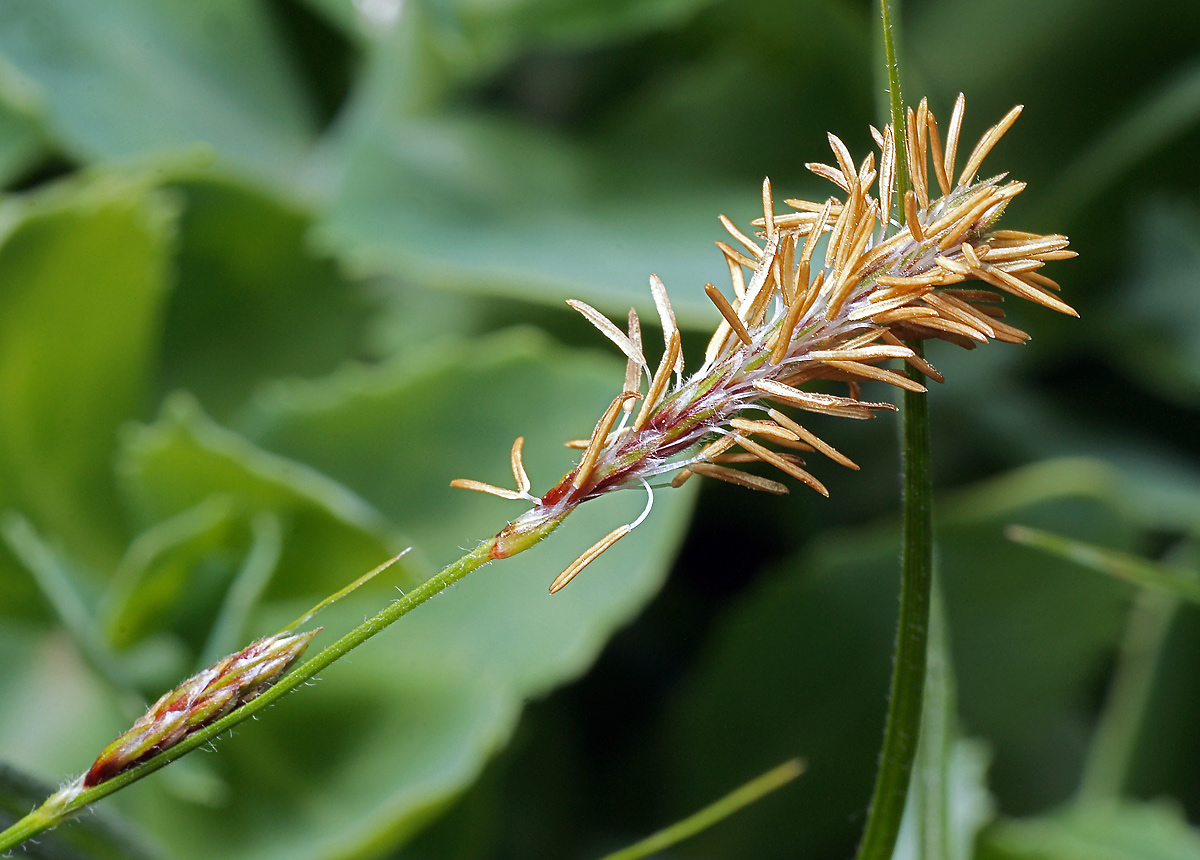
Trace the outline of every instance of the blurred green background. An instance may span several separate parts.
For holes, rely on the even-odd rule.
[[[416,546],[401,568],[321,617],[328,638],[499,528],[520,506],[448,488],[456,476],[506,483],[508,445],[521,434],[535,490],[548,488],[573,462],[562,440],[586,435],[622,379],[615,350],[563,303],[576,296],[621,319],[630,305],[654,320],[646,277],[657,272],[671,290],[693,368],[716,316],[699,287],[725,279],[718,212],[746,224],[768,174],[779,197],[828,195],[803,162],[828,160],[827,129],[864,155],[883,90],[876,6],[835,0],[8,0],[0,5],[0,821],[77,772],[153,698],[198,667],[277,627],[400,548]],[[624,845],[796,754],[810,764],[801,780],[671,854],[681,858],[848,858],[864,820],[881,731],[897,601],[898,420],[887,418],[811,425],[864,468],[817,464],[829,501],[797,487],[783,500],[712,484],[659,494],[653,517],[554,599],[545,587],[572,557],[642,506],[632,493],[589,504],[541,548],[473,575],[229,738],[104,801],[102,811],[39,841],[23,857],[587,859]],[[1004,539],[1005,525],[1024,523],[1197,571],[1200,521],[1200,16],[1193,0],[1138,5],[1107,0],[922,1],[896,8],[907,98],[926,94],[945,125],[955,94],[966,92],[968,143],[1017,102],[1026,110],[987,164],[1029,183],[1004,226],[1069,234],[1080,258],[1051,266],[1079,320],[1014,303],[1010,319],[1034,335],[1029,345],[930,350],[948,382],[931,393],[940,569],[954,674],[930,685],[950,722],[943,739],[953,833],[942,858],[1200,858],[1200,640],[1200,614]],[[1114,754],[1096,740],[1098,725],[1124,727],[1125,776],[1098,797],[1085,777]]]

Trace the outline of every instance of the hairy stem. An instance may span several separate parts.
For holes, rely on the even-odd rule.
[[[69,786],[53,795],[43,804],[0,834],[0,854],[28,839],[59,824],[76,811],[148,775],[219,736],[270,705],[358,646],[468,574],[493,560],[498,538],[491,538],[370,618],[344,635],[282,678],[265,692],[213,723],[191,734],[164,752],[96,786],[81,791]],[[511,555],[528,548],[553,531],[563,520],[551,519],[506,540],[506,554]]]
[[[903,527],[900,606],[888,711],[876,780],[864,833],[857,855],[858,860],[890,860],[901,824],[920,732],[926,667],[932,574],[932,486],[928,404],[924,393],[904,392],[903,436]],[[881,0],[891,111],[897,144],[897,200],[902,201],[909,182],[904,151],[905,127],[888,1]],[[907,344],[920,357],[924,356],[921,342]],[[919,378],[917,370],[906,366],[909,377]]]
[[[866,826],[857,856],[858,860],[887,860],[892,856],[905,805],[920,732],[927,655],[932,559],[931,475],[928,407],[924,394],[904,392],[904,500],[900,606],[888,711],[878,770]]]

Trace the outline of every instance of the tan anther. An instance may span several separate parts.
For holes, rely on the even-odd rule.
[[[524,441],[524,437],[517,437],[514,442],[511,451],[510,456],[512,471],[519,492],[522,494],[528,493],[531,486],[530,480],[523,465],[522,452]]]
[[[677,330],[672,333],[672,337],[669,345],[652,380],[650,388],[633,425],[633,432],[643,430],[653,410],[657,405],[669,382],[673,366],[676,362],[680,351],[680,335]]]
[[[549,589],[550,594],[556,593],[568,584],[576,575],[624,536],[631,531],[630,525],[624,525],[611,532],[583,553],[573,562],[554,580]]]
[[[693,472],[699,475],[723,481],[751,489],[782,495],[789,492],[787,486],[782,483],[719,465],[704,463],[695,463],[688,468]]]
[[[746,345],[750,345],[752,341],[750,334],[735,310],[721,292],[712,283],[705,284],[705,292],[742,342]]]

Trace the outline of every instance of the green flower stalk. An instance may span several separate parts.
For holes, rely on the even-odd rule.
[[[524,439],[517,439],[510,454],[516,491],[460,478],[453,485],[534,504],[495,537],[491,557],[505,558],[558,525],[579,503],[619,489],[644,487],[649,499],[641,516],[600,539],[554,580],[553,593],[644,520],[653,504],[652,479],[673,472],[676,486],[694,474],[772,493],[787,493],[787,485],[734,467],[762,461],[827,496],[824,485],[806,469],[801,453],[816,452],[852,469],[858,466],[781,409],[861,419],[895,406],[861,399],[860,381],[879,380],[913,392],[925,392],[924,384],[880,364],[898,358],[939,383],[943,377],[906,343],[935,337],[970,348],[992,340],[1021,344],[1029,335],[1004,321],[999,305],[1005,292],[1075,316],[1075,311],[1057,297],[1058,285],[1039,271],[1047,261],[1073,257],[1066,237],[995,228],[1008,203],[1024,189],[1024,183],[976,177],[984,159],[1020,114],[1016,107],[980,139],[954,180],[965,99],[959,94],[943,144],[936,119],[924,100],[908,114],[899,140],[892,125],[872,133],[880,151],[856,164],[840,138],[828,135],[836,165],[809,163],[807,168],[837,185],[845,194],[822,201],[785,200],[793,211],[777,214],[769,180],[763,183],[763,214],[753,238],[720,216],[735,245],[717,242],[731,272],[732,299],[709,283],[704,289],[722,316],[698,369],[686,378],[678,328],[665,287],[655,275],[649,281],[664,335],[665,351],[653,373],[644,355],[640,319],[631,308],[624,331],[585,302],[568,302],[623,352],[628,361],[624,385],[587,438],[566,443],[585,450],[578,465],[543,496],[534,496],[520,458]],[[902,224],[890,218],[900,175],[907,172],[912,184],[897,201],[905,216]],[[825,381],[847,383],[848,397],[801,387]],[[818,240],[826,238],[824,253],[817,256]],[[984,288],[959,286],[972,280]]]

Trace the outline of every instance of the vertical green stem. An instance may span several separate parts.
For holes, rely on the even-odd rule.
[[[925,394],[904,391],[903,430],[903,529],[900,606],[890,696],[878,771],[864,833],[857,855],[858,860],[890,860],[901,824],[920,732],[926,666],[932,572],[931,456],[928,407]],[[897,195],[898,203],[909,186],[904,131],[905,127],[888,1],[881,0],[891,111],[897,146]],[[924,356],[921,343],[908,343],[918,356]],[[919,379],[919,373],[911,367],[905,369],[911,378]]]
[[[932,567],[931,464],[928,409],[925,395],[906,391],[904,398],[904,498],[900,606],[888,712],[876,780],[865,830],[857,856],[859,860],[888,860],[892,854],[901,823],[920,732],[926,666]]]

